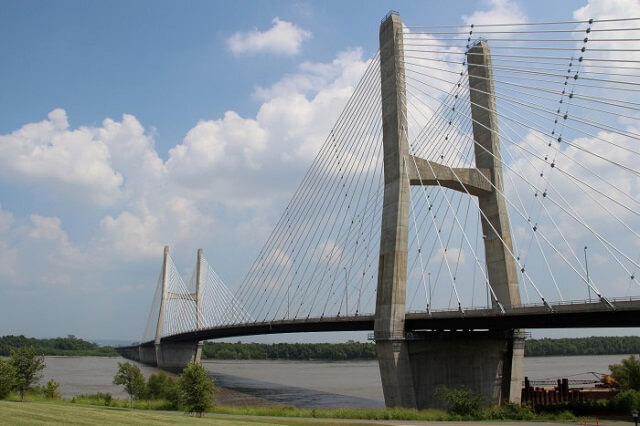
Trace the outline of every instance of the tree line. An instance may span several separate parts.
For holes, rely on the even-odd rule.
[[[636,336],[621,336],[617,337],[610,336],[606,337],[565,338],[553,339],[548,338],[538,339],[527,339],[525,343],[525,356],[552,356],[575,355],[596,355],[619,354],[636,354],[640,353],[640,337]]]
[[[376,360],[376,349],[374,343],[349,341],[345,343],[276,343],[272,344],[244,343],[205,342],[203,350],[203,359],[242,359],[246,360],[259,359],[320,360]],[[527,339],[525,346],[525,356],[531,356],[595,355],[640,353],[640,336],[625,336],[623,337],[604,337]],[[0,337],[0,356],[9,356],[11,350],[23,347],[32,347],[39,355],[56,356],[117,356],[116,350],[109,346],[100,346],[73,336],[44,339],[29,338],[22,335],[18,336],[9,335]]]
[[[333,344],[329,343],[277,343],[273,344],[243,343],[205,342],[202,355],[206,359],[242,359],[246,360],[257,359],[278,359],[301,360],[352,360],[375,359],[376,355],[375,343],[350,342]]]
[[[243,360],[266,359],[313,360],[371,360],[376,359],[376,351],[375,344],[350,341],[345,343],[278,343],[274,344],[206,342],[203,349],[203,359],[238,359]],[[537,339],[527,339],[525,346],[525,356],[595,355],[640,353],[640,337],[634,336],[602,337],[568,338],[553,339],[549,338]]]
[[[18,336],[9,335],[0,337],[0,356],[9,356],[12,350],[24,347],[32,347],[34,351],[40,355],[53,356],[118,356],[117,352],[111,346],[100,346],[94,343],[83,340],[72,335],[65,337],[61,337],[45,339],[29,338],[22,335]]]

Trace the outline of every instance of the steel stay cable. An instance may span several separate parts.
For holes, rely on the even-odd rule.
[[[504,118],[517,124],[522,127],[537,132],[532,135],[538,139],[542,140],[538,134],[549,137],[551,141],[556,141],[558,138],[553,135],[545,133],[540,129],[532,127],[500,113]],[[586,183],[582,182],[601,195],[635,215],[640,215],[639,213],[597,189]],[[583,165],[576,161],[571,157],[566,155],[564,151],[558,150],[554,150],[554,153],[563,155],[582,168],[586,168]],[[580,132],[597,140],[608,142],[604,139],[592,135],[576,129],[571,126],[566,126],[570,129],[580,131]],[[572,143],[567,142],[563,140],[567,145],[587,153],[591,155],[595,155],[589,151],[586,151],[582,148]],[[562,173],[567,175],[572,179],[578,179],[560,167],[555,167],[555,162],[553,168],[557,168]],[[640,173],[633,170],[629,170],[627,166],[614,162],[613,164],[636,174]],[[603,178],[591,170],[590,173],[607,183]],[[609,143],[619,149],[628,150],[614,143]],[[612,162],[609,160],[596,155],[596,157],[605,161]],[[530,154],[539,159],[542,158],[531,152]],[[640,153],[631,150],[630,152],[636,154],[640,154]],[[631,198],[634,202],[638,203],[638,201]],[[518,116],[521,117],[520,114],[514,113]],[[529,119],[523,117],[524,121]],[[545,158],[544,163],[548,162]],[[548,145],[547,141],[543,142]]]
[[[561,56],[522,55],[516,55],[499,53],[495,54],[491,53],[493,58],[494,56],[500,60],[502,58],[520,58],[558,60],[565,63],[572,59],[571,57]],[[625,59],[617,58],[603,58],[585,57],[581,56],[577,60],[582,62],[615,63],[640,63],[640,60]],[[444,55],[454,55],[475,56],[482,55],[482,53],[478,53],[454,51],[428,50],[404,49],[408,52],[432,53],[436,53]]]
[[[525,48],[528,50],[555,51],[563,52],[565,51],[572,52],[583,53],[580,47],[559,47],[537,46],[526,46]],[[405,43],[403,45],[413,47],[430,47],[453,48],[461,48],[461,45],[455,44],[444,44],[438,43],[434,44],[424,43]],[[640,49],[624,49],[602,48],[589,48],[588,52],[640,52]],[[517,46],[500,46],[492,45],[490,49],[494,50],[496,49],[501,50],[503,49],[508,50],[517,50]],[[446,51],[436,51],[437,53],[450,54],[451,51],[444,50]],[[435,40],[426,40],[416,39],[416,41],[422,41],[429,42]],[[583,58],[583,60],[593,60],[593,58]],[[579,42],[582,40],[575,40],[575,42]],[[471,55],[475,53],[467,53]]]
[[[379,150],[381,149],[382,143],[378,143],[378,147],[374,156],[376,159],[376,164],[373,166],[374,174],[380,174],[379,171],[381,169],[380,162],[380,155]],[[375,179],[371,178],[373,179],[369,179],[369,188],[366,201],[364,208],[365,211],[374,210],[369,208],[369,201],[372,199],[371,194],[374,187],[374,183]],[[356,250],[353,249],[348,271],[348,276],[351,276],[351,272],[354,266]],[[361,217],[359,223],[360,221],[360,227],[358,233],[360,242],[362,240],[364,221],[364,217]],[[359,304],[361,293],[361,287],[360,285],[359,290],[358,304],[357,302],[355,314],[357,317],[359,310]],[[378,142],[378,137],[373,139]],[[356,240],[356,245],[358,244],[358,240]],[[381,134],[379,130],[378,135]],[[380,128],[381,131],[381,125]]]
[[[354,113],[354,107],[357,102],[358,96],[362,94],[363,88],[366,86],[370,86],[371,77],[378,70],[373,62],[368,69],[369,73],[366,80],[363,78],[359,84],[359,91],[354,92],[354,94],[348,102],[341,116],[343,119],[339,127],[335,126],[323,147],[328,157],[333,157],[335,142],[332,145],[331,140],[342,133],[346,124]],[[307,175],[308,176],[314,176],[323,171],[324,171],[325,167],[318,167],[319,161],[315,161]],[[298,201],[298,196],[306,191],[305,180],[299,187],[296,194],[294,194],[294,201]],[[303,213],[312,201],[308,197],[300,197],[303,204]],[[370,89],[364,89],[369,93]],[[317,156],[315,160],[319,160]],[[254,285],[253,287],[258,287]]]
[[[373,90],[375,90],[375,86],[374,84]],[[310,239],[309,241],[311,242],[313,240]],[[335,147],[335,143],[334,141],[334,145]],[[335,149],[334,150],[335,152]]]
[[[367,154],[371,154],[371,150],[373,147],[373,155],[364,155],[369,158],[369,162],[367,170],[376,170],[371,168],[372,162],[375,157],[376,165],[379,164],[381,144],[374,147],[370,144]],[[376,129],[374,133],[373,140],[379,140],[380,134],[382,131],[382,127],[378,120],[374,120],[372,123],[372,127]],[[360,204],[365,185],[357,185],[356,188],[360,186],[360,192],[358,196],[358,200],[353,204],[353,196],[349,203],[351,205],[359,206]],[[358,213],[357,209],[351,216],[351,223],[349,227],[349,231],[344,239],[348,241],[354,221],[354,220]],[[346,250],[343,250],[339,253],[340,257],[336,263],[336,269],[340,269],[338,265],[342,265],[343,261],[342,257]],[[345,297],[348,297],[348,280],[345,281]],[[356,250],[355,247],[350,250],[353,253],[352,260]],[[347,274],[346,266],[344,266],[345,272],[349,277],[350,273],[350,269]],[[342,301],[338,310],[339,315],[341,311]],[[338,270],[336,270],[335,276],[336,276],[335,280],[337,281]],[[369,180],[370,184],[372,181],[370,178]],[[356,240],[355,245],[359,242]],[[349,309],[347,305],[345,309]],[[359,174],[363,175],[365,174],[361,173]]]
[[[441,107],[436,111],[436,114],[442,116],[441,109],[446,109],[448,114],[452,114],[454,112],[450,111],[450,106],[445,105],[445,103],[441,103]],[[421,154],[418,152],[423,158],[427,158],[431,155],[430,152],[433,152],[440,145],[433,143],[430,150],[425,153]],[[447,150],[440,156],[448,155],[453,150],[452,146],[447,145]],[[446,125],[446,122],[449,122],[449,127],[451,124],[451,120],[446,118],[438,124],[442,127],[442,126]],[[455,105],[456,105],[463,100],[456,95],[454,105],[451,109],[455,110]],[[432,133],[438,133],[438,127],[430,126],[429,130],[431,134]],[[458,163],[465,161],[468,156],[458,158]],[[435,213],[436,217],[438,216],[440,207],[443,203],[440,203],[438,208]],[[423,135],[423,139],[427,139],[429,137],[429,133]],[[435,241],[434,245],[428,257],[430,258],[433,252],[435,245]],[[456,141],[460,139],[461,135],[457,134],[455,137]],[[410,149],[416,143],[415,139],[410,145]],[[421,228],[424,224],[427,218],[425,217],[420,227]],[[436,195],[441,195],[440,191],[436,191]],[[411,241],[410,250],[413,245],[414,240]],[[411,98],[407,98],[409,102],[412,103]],[[431,206],[434,203],[432,202],[427,203]],[[427,191],[432,192],[435,188],[432,190],[427,189]],[[415,266],[415,260],[413,266],[412,264],[411,269]],[[423,127],[423,133],[426,128],[426,126]],[[432,227],[427,234],[428,235],[431,229],[437,229]],[[448,241],[451,237],[451,234],[449,234]],[[462,199],[460,198],[458,208]],[[427,200],[429,199],[429,195],[427,195]],[[421,111],[417,107],[416,110]],[[450,143],[455,143],[455,140]],[[449,138],[447,136],[445,139]]]
[[[305,253],[308,252],[312,242],[315,241],[315,238],[311,238],[313,239],[308,239],[309,242],[305,251]],[[349,143],[353,144],[354,135],[352,133],[349,137]],[[322,203],[325,207],[325,212],[329,210],[328,209],[329,203]],[[307,264],[302,275],[303,277],[306,273],[306,269],[308,268],[308,264]],[[332,187],[339,183],[339,181],[335,181],[332,183]],[[344,150],[343,154],[346,154],[347,152],[348,151]],[[330,192],[334,193],[338,193],[335,191],[330,191]],[[373,90],[377,89],[376,88],[374,84]],[[371,104],[373,103],[367,102],[367,104]],[[295,298],[295,290],[294,292],[294,300]],[[368,116],[370,116],[370,113],[367,113]],[[299,283],[297,288],[299,288],[300,284]],[[324,216],[327,213],[323,213]],[[316,226],[316,230],[317,232],[317,228]],[[299,269],[300,267],[296,268]],[[373,111],[373,109],[370,110]]]
[[[519,68],[494,66],[491,68],[495,71],[502,71],[506,73],[523,74],[537,75],[561,78],[565,78],[566,74],[547,72],[551,70],[537,71],[531,68],[527,69]],[[590,77],[585,77],[581,75],[580,80],[592,81],[626,85],[640,86],[640,82],[616,80]],[[453,74],[459,75],[459,72],[453,71],[445,68],[441,68],[433,66],[429,66],[415,62],[407,62],[403,62],[408,65],[437,70]],[[609,73],[604,73],[592,72],[581,70],[580,74],[614,75]],[[405,59],[409,58],[417,61],[424,60],[429,60],[426,58],[416,57],[412,56],[410,57],[406,56]],[[622,74],[615,74],[630,77],[640,78],[640,75]],[[445,61],[452,63],[459,63],[454,61]],[[559,72],[562,70],[557,70],[553,70]],[[483,77],[479,76],[478,78],[482,79]],[[596,86],[588,86],[592,88]],[[574,60],[578,63],[577,59]],[[484,65],[479,67],[485,67]]]
[[[623,253],[614,245],[605,239],[602,238],[597,232],[590,228],[587,224],[576,218],[559,204],[551,197],[547,197],[566,213],[583,226],[598,238],[605,242],[613,249],[632,263],[636,263]],[[577,271],[573,265],[569,262],[565,258],[546,237],[541,231],[540,234],[551,248],[567,263],[582,280],[602,299],[603,297],[600,292]],[[511,205],[514,210],[524,218],[523,213],[519,211],[519,209],[511,203],[509,199],[503,194],[505,200]],[[525,182],[528,181],[506,163],[502,163],[507,167]],[[513,142],[509,137],[509,142],[521,149],[523,148],[520,145]],[[488,183],[493,186],[491,182],[485,177]],[[487,152],[492,155],[490,152],[483,148]],[[533,189],[539,190],[537,187]],[[490,131],[494,132],[496,131],[490,130]],[[528,185],[531,185],[530,181]],[[478,124],[482,126],[479,122]]]
[[[537,22],[531,23],[527,22],[513,23],[503,23],[481,24],[453,25],[443,25],[421,26],[416,26],[404,25],[403,29],[422,28],[455,28],[470,27],[471,29],[479,27],[496,27],[507,26],[511,27],[516,26],[530,26],[555,25],[591,24],[598,22],[618,22],[640,20],[640,17],[635,17],[631,18],[621,18],[599,19],[595,19],[571,21],[541,22]],[[405,34],[410,33],[405,31]]]
[[[470,150],[469,149],[469,153],[465,154],[465,155],[458,158],[458,163],[466,161],[470,154]],[[448,144],[447,145],[447,154],[453,150],[452,146],[455,142],[455,140],[453,140]],[[452,235],[453,229],[453,224],[452,222],[452,227],[450,231],[449,235],[447,239],[447,247],[449,243]],[[455,215],[455,211],[459,208],[462,201],[462,197],[460,196],[458,201],[458,205],[456,209],[452,209],[452,210]],[[435,246],[435,241],[434,244],[428,257],[430,258],[433,252],[433,250]],[[461,101],[461,99],[456,97],[456,100],[454,105],[458,105],[456,104]],[[457,137],[455,138],[459,140],[462,136],[463,135],[459,134],[455,136]],[[431,145],[435,148],[436,144],[437,143],[435,143]],[[419,107],[414,109],[420,111]],[[448,207],[444,214],[450,209]],[[430,199],[427,195],[426,200]],[[429,202],[430,207],[432,204],[432,202]],[[409,102],[412,103],[412,102],[409,97]],[[438,211],[437,210],[436,213],[436,217],[438,213]],[[442,191],[438,191],[439,194]],[[427,154],[426,159],[429,155]],[[442,196],[445,197],[444,193]],[[455,106],[452,108],[455,109]],[[432,229],[436,229],[434,228],[429,228]],[[447,139],[447,137],[444,138]],[[447,121],[446,119],[445,122]],[[429,231],[427,234],[428,235]],[[413,245],[413,240],[412,243]],[[414,263],[415,265],[415,260]]]
[[[375,132],[381,131],[381,129],[377,124],[377,120],[375,116],[377,112],[375,106],[372,110],[372,114],[368,124],[364,133],[369,133],[373,130],[374,131],[373,138],[376,139],[377,137]],[[369,159],[370,162],[376,155],[371,156],[372,145],[371,147],[371,143],[364,153],[364,157]],[[349,210],[351,205],[353,205],[355,210],[359,204],[359,200],[354,205],[353,201],[353,194],[347,205],[347,210]],[[345,219],[348,217],[355,217],[357,211],[349,216],[345,210]],[[352,173],[349,171],[344,173],[354,176],[358,175]],[[333,254],[333,248],[330,253],[326,256],[329,257]],[[363,189],[362,185],[355,183],[356,188],[359,186]],[[336,265],[341,265],[341,261],[337,261]],[[361,163],[358,158],[355,164]],[[378,127],[377,131],[372,129],[374,127]],[[349,228],[351,229],[351,225],[353,225],[353,218],[352,222]],[[338,235],[340,235],[342,231],[338,231]],[[343,197],[342,199],[344,204],[345,197]],[[341,213],[342,208],[338,209]],[[358,176],[357,180],[358,182],[360,178]],[[334,246],[334,250],[337,244],[337,242]],[[318,263],[316,263],[316,268],[318,267]],[[319,287],[318,292],[322,290]],[[341,227],[345,224],[342,222]],[[338,279],[337,276],[334,281]],[[349,234],[346,235],[347,239]],[[374,147],[374,153],[376,150]],[[322,276],[324,282],[324,275],[323,277]],[[345,192],[345,196],[347,195]],[[328,298],[327,301],[328,304]]]
[[[574,94],[574,99],[582,99],[596,103],[600,103],[625,109],[629,109],[635,111],[640,111],[640,109],[631,107],[628,105],[633,105],[640,106],[640,103],[628,101],[626,101],[624,105],[614,103],[618,100],[608,98],[598,97],[598,98],[591,96],[580,94]],[[501,80],[493,80],[497,83],[533,90],[556,95],[562,94],[561,91],[556,91],[541,87],[532,86]],[[423,75],[432,78],[451,84],[457,84],[447,80],[428,75]],[[478,75],[477,79],[482,79],[484,78]]]
[[[373,295],[374,294],[376,293],[374,292],[372,292],[371,297],[370,295],[369,300]],[[436,211],[436,215],[438,212],[439,211]],[[363,274],[363,278],[364,280],[364,276]],[[381,174],[380,179],[382,176]],[[374,217],[373,214],[372,217]],[[442,205],[441,203],[440,205]]]
[[[484,269],[481,265],[477,256],[465,233],[464,228],[460,223],[457,216],[456,210],[453,209],[445,193],[443,191],[443,197],[453,214],[454,219],[460,229],[463,236],[473,254],[476,261],[484,274]],[[469,193],[464,184],[460,181],[452,167],[443,164],[443,166],[449,168],[459,182],[465,190],[465,191],[470,198],[473,197]],[[443,189],[437,176],[430,162],[427,162],[431,172],[435,178],[436,182],[441,190]],[[487,278],[487,283],[491,289],[492,294],[497,303],[501,305],[501,303],[497,298],[492,286],[488,279],[488,275],[485,274]],[[415,156],[412,156],[413,162],[420,181],[423,181],[418,167],[415,160]],[[460,300],[458,296],[457,289],[455,286],[455,276],[451,276],[454,283],[454,288],[459,305],[460,307]],[[485,220],[488,220],[485,215]],[[449,267],[448,262],[446,267]],[[494,230],[498,236],[497,231]],[[453,144],[451,144],[452,148]]]
[[[618,248],[607,240],[605,238],[604,242],[605,241],[616,251],[621,255],[631,262],[635,263],[630,259],[624,253],[620,252]],[[596,235],[594,231],[584,223],[579,220],[574,218],[574,220],[578,221],[581,225],[585,226],[588,230]],[[555,204],[566,212],[566,211],[561,205],[556,202],[554,198],[550,197],[549,198]],[[514,145],[520,149],[525,149],[519,144],[517,144],[509,138],[509,142],[510,142]],[[513,172],[517,174],[516,170],[511,169],[509,165],[505,163],[505,166],[509,167]],[[523,181],[527,182],[527,181],[524,177],[520,176]],[[527,151],[529,154],[534,156],[536,155],[532,153]],[[480,125],[486,128],[487,127],[483,126],[481,123],[477,123]],[[529,182],[527,183],[531,186],[534,186]],[[540,189],[534,187],[538,192],[539,190]],[[505,115],[505,118],[509,119],[509,117]],[[477,105],[481,108],[486,109],[479,105]],[[508,198],[504,197],[506,198],[504,199],[508,201]],[[494,130],[490,130],[490,131],[495,132]],[[516,207],[513,208],[517,211]],[[560,170],[562,169],[557,168]],[[567,212],[567,213],[571,214],[568,212]]]
[[[344,111],[349,111],[349,107],[354,105],[356,97],[354,95],[353,99],[350,99],[350,102],[348,102],[347,106],[343,112],[342,118],[347,118],[347,119],[343,120],[343,125],[345,121],[349,121],[347,117],[350,116],[353,111],[350,111],[348,115],[344,114]],[[318,167],[314,169],[312,164],[312,167],[309,172],[318,172],[324,169],[324,167]],[[303,180],[303,182],[300,186],[298,192],[299,195],[305,187],[303,186],[305,182]],[[302,197],[304,202],[305,200],[307,205],[310,203],[309,198],[303,199],[306,197]],[[328,149],[324,152],[326,152],[331,155],[333,154],[333,150]],[[332,145],[329,143],[325,143],[324,147],[331,148]],[[334,136],[334,132],[333,130],[328,141],[333,137],[336,137]],[[370,66],[371,70],[375,70],[375,67],[371,67]],[[314,173],[308,173],[308,176],[312,175]],[[369,75],[373,75],[373,71]],[[296,197],[293,199],[297,201]],[[317,161],[313,163],[318,163]],[[363,81],[365,80],[361,80],[361,82]],[[362,84],[360,87],[362,88]],[[343,128],[343,126],[340,127]],[[335,131],[335,126],[334,129]]]
[[[320,169],[314,166],[324,161],[325,155],[328,155],[330,144],[325,142],[321,148],[319,153],[314,159],[311,166],[293,195],[285,211],[276,225],[261,252],[247,274],[242,283],[240,288],[237,292],[241,298],[246,291],[243,289],[252,284],[251,278],[255,273],[255,268],[264,258],[268,252],[281,225],[285,220],[289,209],[295,207],[300,199],[304,200],[304,197],[299,197],[300,193],[305,187],[306,183],[310,181],[314,177],[314,173]],[[364,74],[363,78],[359,81],[354,90],[354,95],[350,97],[335,124],[332,131],[341,129],[344,123],[352,113],[356,95],[366,83],[368,75],[372,75],[376,69],[376,64],[379,56],[377,52]]]
[[[530,282],[536,290],[536,291],[543,301],[546,301],[535,284],[525,271],[526,271],[520,263],[518,258],[511,252],[506,245],[505,246],[518,265],[519,265],[522,273],[528,278]],[[562,257],[565,262],[569,266],[584,280],[584,277],[574,268],[572,264],[568,262],[556,248],[550,242],[541,231],[540,234],[551,247]],[[506,202],[508,202],[517,213],[520,214],[526,221],[525,215],[515,206],[510,201],[506,194],[501,193]],[[483,150],[493,157],[498,161],[500,161],[494,154],[489,151],[484,147],[478,144],[473,139],[473,143],[477,146],[481,147]],[[528,181],[506,163],[500,162],[521,178],[524,182]],[[471,120],[475,123],[494,133],[497,131],[488,128],[481,123],[480,123],[472,119]],[[482,177],[494,188],[494,190],[499,192],[493,183],[487,178],[483,175]],[[593,287],[592,288],[595,293],[602,297],[599,291]],[[508,141],[519,147],[518,144],[516,144],[507,137]],[[563,208],[559,205],[552,198],[552,201],[562,209]],[[498,235],[496,230],[494,228],[494,232]],[[492,227],[493,229],[493,225],[489,222],[488,222]],[[488,220],[485,216],[485,220],[489,221]],[[471,119],[468,116],[467,119]],[[460,182],[461,186],[463,184]],[[498,131],[498,135],[500,134]],[[502,243],[504,244],[504,240]],[[592,285],[588,284],[590,286]]]
[[[640,172],[622,164],[613,161],[593,152],[584,150],[583,148],[565,140],[564,142],[568,145],[573,147],[581,151],[622,168],[636,175],[640,176]],[[547,136],[554,136],[546,134],[544,130],[533,128],[516,120],[509,116],[505,116],[501,113],[496,111],[496,114],[514,122],[524,127],[529,128]],[[414,80],[420,83],[434,88],[438,90],[443,90],[424,82],[408,76],[409,80]],[[593,137],[597,139],[617,147],[620,148],[620,146],[604,139],[595,136]],[[582,133],[591,136],[590,134],[575,128],[571,127],[574,130],[580,131]],[[477,91],[481,93],[483,91]]]
[[[559,68],[562,64],[554,62],[518,60],[514,59],[497,59],[492,65],[493,70],[502,70],[516,66],[516,64],[554,65],[551,67],[528,66],[527,69],[530,70],[557,71],[562,72],[566,67]],[[605,69],[610,70],[614,69],[629,70],[637,70],[637,67],[633,67],[590,64],[588,70],[580,71],[584,74],[608,75],[628,77],[639,78],[639,74],[624,74],[620,73],[589,71],[592,69]],[[447,63],[461,65],[466,65],[466,59],[461,61],[457,61],[434,57],[405,55],[404,59],[414,59],[423,61]],[[479,64],[474,66],[485,69],[486,65]],[[576,62],[579,59],[575,58]],[[513,68],[516,69],[523,69],[521,68]],[[505,64],[511,66],[504,66]]]
[[[304,253],[308,252],[309,248],[311,247],[311,243],[317,239],[316,237],[308,239],[309,243],[307,248]],[[323,203],[324,211],[328,213],[328,208],[331,203]],[[353,145],[354,140],[354,136],[352,133],[349,137],[348,142]],[[332,183],[332,187],[335,187],[335,185],[339,185],[341,181],[337,181],[334,179]],[[300,285],[299,283],[294,292],[294,301],[297,294],[297,290],[299,289]],[[307,268],[308,268],[309,264],[307,263],[304,270],[303,274],[300,276],[305,276]],[[345,149],[343,155],[346,155],[348,151]],[[366,116],[371,116],[371,114],[367,112]],[[336,194],[337,194],[337,191],[329,191]],[[363,121],[370,120],[371,119],[363,119]],[[340,167],[344,167],[341,162]],[[326,215],[326,213],[323,213],[322,216]],[[370,105],[370,102],[366,103]],[[316,233],[318,228],[316,227]],[[370,110],[373,111],[373,109]],[[375,91],[375,86],[374,89]],[[344,173],[346,172],[341,172]]]
[[[605,88],[611,90],[615,90],[633,92],[640,92],[640,89],[613,87],[602,86],[586,84],[575,83],[575,86],[596,89],[601,89]],[[534,78],[522,76],[512,77],[513,78],[528,81],[540,82],[545,83],[549,83],[553,85],[558,83],[551,80]],[[445,82],[451,84],[455,84],[450,81],[426,74],[420,72],[413,69],[409,69],[413,72],[418,74]],[[512,84],[516,85],[515,83],[496,78],[493,80],[497,83],[506,84]],[[431,68],[417,63],[409,62],[405,62],[406,65],[418,67]],[[478,80],[483,80],[487,77],[478,76]],[[608,81],[606,80],[599,80],[589,79],[596,81]],[[564,76],[554,76],[560,78],[564,78]],[[637,86],[639,84],[633,83]]]
[[[447,157],[453,149],[453,144],[463,136],[459,132],[454,138],[451,143],[447,145],[447,150],[443,153],[442,158],[446,153]],[[462,101],[462,98],[459,98],[456,94],[454,106],[450,108],[446,108],[449,114],[455,114],[455,105]],[[471,154],[470,145],[469,147],[469,152],[463,156],[458,157],[458,164],[466,162]],[[430,189],[422,187],[424,188],[422,189],[431,192],[436,192],[436,195],[444,196],[441,191],[436,191],[435,187]],[[428,201],[430,197],[428,194],[424,203],[428,203],[431,209],[434,204],[434,201]],[[449,243],[452,235],[453,229],[453,222],[447,240],[447,246]],[[428,257],[431,258],[436,245],[435,240]],[[435,214],[436,218],[439,214],[439,209],[443,204],[441,201],[436,210]],[[423,154],[417,153],[424,158],[429,158],[430,154],[429,152]],[[462,201],[462,196],[460,195],[457,208],[459,208]],[[427,233],[427,237],[432,229],[439,229],[436,227],[430,227]],[[444,124],[448,121],[451,126],[451,120],[446,119],[440,123]],[[421,227],[425,225],[426,220],[426,216],[421,225]],[[435,114],[441,115],[440,108]],[[434,144],[432,146],[434,150],[438,145]],[[440,268],[436,279],[436,283],[440,273]],[[444,213],[445,213],[449,210],[448,206]],[[412,240],[410,248],[414,245]],[[436,127],[432,127],[435,131],[437,131]],[[414,264],[410,267],[413,268],[415,264],[415,259]],[[415,108],[419,111],[421,109]],[[445,137],[446,140],[449,137]]]
[[[448,246],[448,241],[446,246],[444,246],[440,237],[440,232],[436,233],[436,234],[443,250],[443,256],[451,279],[451,283],[457,300],[459,309],[464,312],[462,307],[461,302],[453,274],[446,255],[447,250]],[[403,158],[403,162],[405,170],[406,175],[406,179],[409,180],[407,166],[406,162],[406,158]],[[412,157],[416,171],[418,175],[419,180],[422,181],[419,170],[415,163],[415,159],[416,158]],[[448,202],[447,196],[443,194],[453,214],[457,219],[457,215]],[[400,131],[404,131],[408,141],[409,138],[407,128],[403,126],[402,130]],[[429,210],[430,211],[434,226],[438,227],[432,212],[433,211]],[[423,194],[426,198],[426,193],[423,186]],[[404,119],[408,122],[406,115]],[[431,168],[430,163],[426,163],[430,166]],[[437,181],[439,186],[440,186],[439,181]]]
[[[520,31],[482,31],[474,33],[475,36],[489,34],[540,34],[571,33],[585,33],[585,29],[574,29],[570,30],[566,29],[560,30],[542,30]],[[590,29],[590,33],[599,32],[640,31],[640,27],[636,28],[617,28],[605,29],[607,28]],[[470,31],[462,32],[449,32],[435,31],[433,32],[428,32],[424,33],[420,32],[411,32],[411,34],[421,35],[419,34],[438,35],[470,35]]]
[[[162,288],[161,280],[162,278],[162,271],[157,280],[156,287],[152,301],[146,325],[143,333],[142,340],[143,343],[147,341],[152,340],[155,336],[155,331],[153,328],[157,327],[157,318],[159,314],[159,306]]]
[[[555,168],[565,175],[579,183],[587,186],[594,191],[616,203],[626,208],[626,206],[620,204],[614,199],[612,199],[589,184],[558,167],[553,167]],[[626,228],[635,235],[638,236],[638,233],[631,228],[623,221],[622,221],[605,207],[591,196],[579,186],[584,193],[598,203],[600,207],[604,208]],[[512,141],[510,141],[520,149],[535,157],[537,155],[533,153],[524,148],[520,145]],[[537,191],[543,193],[540,189],[532,185],[531,186]],[[551,187],[555,190],[555,186],[550,183]],[[554,200],[551,196],[547,198]],[[630,210],[632,213],[636,214],[636,213]],[[588,229],[593,232],[589,227]],[[559,207],[561,206],[557,204]]]
[[[377,125],[379,118],[377,106],[373,106],[371,109],[371,118],[369,121],[369,125],[365,128],[368,129],[375,127],[381,130]],[[317,262],[309,282],[310,286],[313,281],[320,268],[320,263]],[[322,290],[322,287],[318,284],[316,292],[311,303],[311,307],[315,306],[315,301]],[[342,212],[343,207],[349,192],[345,192],[345,196],[341,198],[340,206],[338,211]],[[330,259],[334,252],[336,247],[334,244],[327,255],[327,259]],[[325,312],[328,305],[330,294],[325,303],[321,317],[324,317]],[[343,220],[340,224],[337,234],[340,235],[345,222]],[[336,224],[334,221],[328,235],[332,235]],[[324,273],[320,278],[320,283],[324,281],[327,271],[325,268]],[[358,137],[354,138],[354,142],[358,142],[363,137],[359,133]],[[353,202],[353,193],[351,198],[347,204],[347,208]],[[329,293],[332,291],[335,280],[333,280],[329,289]],[[324,255],[328,241],[328,239],[323,248],[322,254]],[[371,152],[371,146],[366,148],[366,152]],[[359,161],[355,161],[356,165]],[[342,188],[346,188],[344,184]],[[343,194],[341,190],[339,194]]]

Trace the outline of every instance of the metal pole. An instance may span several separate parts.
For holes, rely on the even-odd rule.
[[[584,250],[585,266],[586,270],[586,274],[588,291],[589,302],[591,302],[592,301],[590,287],[589,271],[588,267],[587,252],[588,246],[585,245]]]
[[[428,282],[429,290],[427,308],[427,312],[430,313],[430,310],[432,302],[432,296],[431,277],[431,272],[428,272]]]
[[[345,305],[346,303],[345,312],[345,316],[348,316],[348,289],[347,287],[348,279],[346,267],[343,267],[345,274],[345,301],[346,299]]]

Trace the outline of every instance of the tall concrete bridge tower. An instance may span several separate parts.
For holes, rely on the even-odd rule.
[[[443,406],[435,390],[442,385],[451,388],[467,387],[494,403],[519,402],[524,342],[518,330],[482,331],[433,330],[412,334],[411,339],[407,338],[404,325],[405,318],[410,192],[410,185],[437,185],[477,196],[480,209],[488,277],[494,292],[493,308],[499,310],[520,304],[517,271],[512,255],[510,228],[503,192],[503,181],[490,50],[485,41],[477,41],[470,47],[467,56],[476,168],[455,169],[411,155],[409,151],[403,46],[403,25],[400,16],[391,12],[380,26],[380,60],[383,130],[384,192],[374,333],[386,405],[421,409]]]

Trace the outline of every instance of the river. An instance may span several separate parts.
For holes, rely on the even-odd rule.
[[[361,407],[383,407],[383,398],[377,361],[322,362],[318,361],[233,361],[209,360],[202,363],[219,386],[231,390],[231,395],[225,394],[226,401],[232,403],[246,394],[278,403],[307,407],[326,408],[342,406]],[[81,357],[45,357],[46,366],[41,384],[52,378],[60,383],[60,392],[66,399],[81,394],[107,392],[118,398],[128,397],[122,387],[113,385],[112,381],[117,369],[118,362],[122,362],[123,358]],[[554,379],[564,377],[572,379],[589,379],[595,377],[589,372],[606,373],[610,364],[618,363],[629,355],[602,355],[598,356],[530,357],[524,359],[524,374],[532,380]],[[147,376],[160,370],[155,368],[141,365],[142,372]]]

